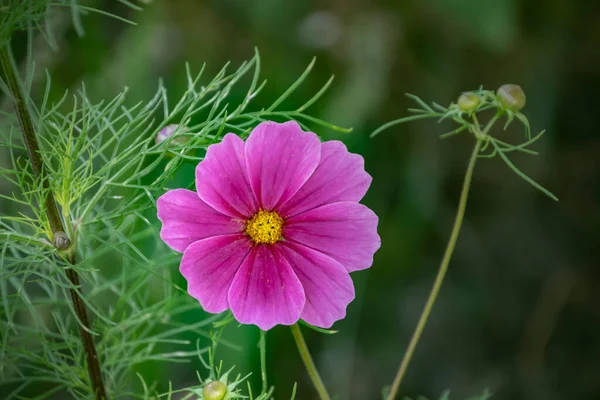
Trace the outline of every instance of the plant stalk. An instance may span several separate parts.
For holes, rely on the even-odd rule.
[[[448,242],[447,246],[431,291],[414,332],[411,338],[410,342],[394,380],[386,400],[395,400],[401,383],[432,309],[440,290],[458,238],[463,221],[468,197],[474,169],[479,151],[483,140],[478,138],[474,147],[465,175],[460,197],[458,208],[450,238]],[[490,123],[484,130],[485,134],[491,127]]]
[[[260,329],[260,338],[259,342],[260,354],[261,376],[262,384],[262,390],[261,394],[267,393],[268,389],[268,385],[266,367],[266,332]]]
[[[296,343],[300,355],[312,381],[318,393],[321,400],[329,400],[331,399],[316,368],[299,326],[297,323],[291,326],[292,334]]]
[[[35,177],[40,180],[43,186],[43,190],[47,193],[45,200],[45,209],[53,235],[52,242],[54,243],[57,234],[64,235],[65,229],[55,200],[48,181],[44,175],[44,166],[31,116],[21,87],[11,60],[10,48],[8,43],[0,49],[0,62],[6,84],[12,96],[16,113]],[[92,335],[79,324],[79,331],[87,358],[87,364],[92,388],[98,400],[106,400],[107,398],[96,348]],[[79,293],[76,288],[80,288],[80,281],[78,273],[73,268],[67,268],[65,272],[68,279],[74,287],[69,289],[73,307],[82,325],[91,330],[87,309]],[[75,248],[69,249],[68,262],[72,265],[77,264]],[[72,237],[71,243],[75,242]]]

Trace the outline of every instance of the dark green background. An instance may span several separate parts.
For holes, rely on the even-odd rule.
[[[514,162],[561,199],[557,204],[517,177],[499,158],[478,163],[463,228],[445,284],[401,390],[403,394],[435,397],[449,387],[458,400],[489,387],[498,399],[600,399],[600,297],[599,293],[600,145],[597,125],[600,83],[600,3],[596,1],[456,0],[410,1],[334,0],[330,1],[236,0],[204,1],[150,1],[140,13],[109,0],[95,5],[138,22],[136,27],[93,14],[83,18],[86,36],[78,38],[66,15],[55,20],[60,51],[55,54],[40,42],[35,48],[39,71],[49,67],[57,96],[85,81],[90,97],[96,101],[116,95],[124,85],[131,87],[130,101],[148,100],[156,91],[158,77],[163,77],[174,101],[185,89],[185,60],[196,72],[204,61],[211,76],[230,60],[235,67],[253,55],[254,45],[261,51],[263,75],[269,82],[254,104],[254,109],[266,106],[286,90],[315,55],[318,63],[305,84],[285,103],[291,108],[310,98],[333,73],[336,77],[330,92],[311,109],[312,115],[355,130],[350,135],[320,130],[322,138],[343,140],[353,152],[363,155],[374,183],[363,202],[379,214],[382,245],[370,270],[353,274],[358,298],[349,306],[347,319],[336,324],[339,334],[330,337],[306,331],[307,338],[326,384],[338,399],[376,399],[382,387],[391,382],[430,288],[452,225],[462,178],[473,140],[466,135],[443,141],[436,137],[450,126],[428,121],[398,126],[371,140],[368,135],[384,122],[406,115],[407,92],[447,105],[463,91],[481,86],[493,90],[503,83],[520,83],[527,95],[526,113],[535,131],[546,129],[547,133],[535,146],[539,157],[511,153]],[[288,398],[294,381],[299,383],[298,400],[315,396],[286,327],[279,327],[268,333],[268,371],[278,399]],[[242,353],[223,349],[226,367],[235,364],[237,373],[258,372],[257,329],[229,327],[225,337],[245,347]],[[195,384],[197,364],[145,364],[140,370],[147,378],[179,386]],[[194,178],[190,167],[171,186],[186,186]],[[516,125],[505,133],[496,132],[505,140],[522,140]],[[241,85],[233,95],[234,101],[243,97],[247,86]],[[259,376],[251,378],[258,389]]]

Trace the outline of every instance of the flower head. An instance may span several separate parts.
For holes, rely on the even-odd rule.
[[[354,299],[354,288],[349,273],[370,267],[381,240],[377,233],[378,218],[370,209],[359,203],[373,179],[365,172],[362,157],[348,152],[340,141],[321,142],[314,133],[304,132],[295,121],[285,123],[265,122],[256,127],[245,142],[234,134],[227,134],[220,143],[209,146],[205,159],[196,167],[196,192],[182,189],[171,190],[158,199],[158,217],[162,221],[161,238],[172,248],[183,253],[180,269],[188,283],[188,292],[199,301],[206,311],[217,314],[230,308],[237,321],[267,330],[278,324],[291,325],[302,319],[315,326],[326,328],[345,316],[346,307]]]

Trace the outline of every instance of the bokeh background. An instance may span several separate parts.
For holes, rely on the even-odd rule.
[[[208,77],[230,60],[233,67],[252,57],[255,45],[261,52],[263,77],[269,81],[254,104],[255,109],[271,103],[298,77],[314,56],[318,59],[312,74],[286,104],[301,105],[335,74],[331,91],[312,107],[312,115],[354,129],[349,135],[321,129],[322,138],[343,140],[352,151],[363,155],[374,182],[364,202],[379,215],[382,244],[371,269],[353,274],[358,295],[332,337],[306,330],[307,340],[326,383],[338,399],[377,399],[383,386],[391,382],[426,299],[451,229],[463,175],[474,139],[465,135],[442,141],[437,137],[450,126],[426,121],[397,126],[370,140],[369,133],[387,121],[404,116],[410,104],[405,92],[447,105],[463,91],[483,86],[493,90],[503,83],[520,83],[527,95],[526,113],[535,132],[545,128],[548,132],[535,146],[540,156],[514,154],[511,160],[561,199],[557,204],[516,176],[500,159],[482,160],[477,166],[463,229],[443,288],[402,387],[402,394],[435,398],[449,387],[457,400],[490,388],[497,399],[600,399],[600,139],[597,126],[600,83],[600,3],[596,1],[470,0],[369,0],[287,1],[283,0],[148,1],[138,13],[114,1],[95,1],[96,6],[138,22],[136,27],[98,15],[84,16],[85,37],[78,37],[67,15],[58,15],[54,22],[60,51],[53,53],[41,39],[34,47],[43,91],[43,68],[50,69],[56,97],[85,83],[92,100],[113,97],[125,86],[130,87],[130,102],[150,99],[161,76],[174,99],[185,91],[185,61],[196,71],[206,61]],[[280,326],[268,333],[268,370],[278,398],[288,398],[295,381],[299,384],[298,399],[316,398],[294,346],[289,329]],[[226,366],[235,365],[237,373],[258,372],[257,329],[229,326],[224,338],[243,347],[241,352],[222,347],[219,354]],[[165,390],[170,379],[176,387],[194,384],[200,364],[149,364],[139,369],[148,380],[157,379]],[[187,169],[170,186],[185,186],[191,181],[193,169]],[[500,135],[508,141],[523,138],[517,125]],[[241,100],[247,86],[241,85],[232,96]],[[203,316],[200,310],[187,316],[190,321]],[[250,378],[259,388],[259,376]]]

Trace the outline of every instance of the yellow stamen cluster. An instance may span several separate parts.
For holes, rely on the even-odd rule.
[[[253,242],[257,244],[274,244],[282,238],[283,220],[277,212],[260,210],[247,222],[246,226],[245,233],[249,235]]]

